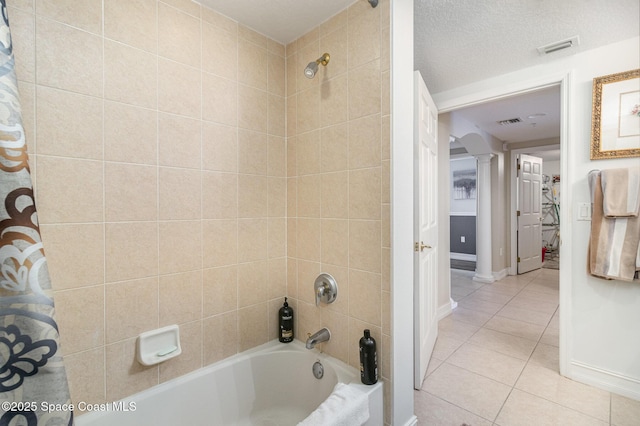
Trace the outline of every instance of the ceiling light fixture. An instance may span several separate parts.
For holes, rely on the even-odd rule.
[[[547,54],[568,48],[579,45],[580,43],[579,36],[576,35],[567,39],[555,42],[542,46],[538,47],[537,50],[541,56]]]

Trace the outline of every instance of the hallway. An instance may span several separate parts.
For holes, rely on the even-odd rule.
[[[519,276],[511,276],[491,284],[472,282],[473,271],[451,270],[451,295],[459,304],[452,314],[440,321],[438,338],[421,391],[415,391],[415,411],[420,425],[482,426],[489,425],[511,426],[578,425],[605,425],[628,426],[637,425],[640,418],[640,402],[567,379],[558,374],[559,355],[558,294],[559,270],[541,269]]]

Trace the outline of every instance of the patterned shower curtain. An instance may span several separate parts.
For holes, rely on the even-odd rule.
[[[24,129],[22,125],[10,31],[5,0],[0,0],[2,15],[0,22],[0,425],[23,426],[45,425],[50,426],[65,426],[73,424],[73,412],[69,409],[70,399],[65,370],[59,348],[58,326],[54,319],[54,306],[50,281],[39,230],[28,160]]]

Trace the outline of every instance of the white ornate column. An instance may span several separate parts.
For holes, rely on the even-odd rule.
[[[495,281],[492,272],[491,207],[491,159],[495,154],[489,154],[475,155],[477,162],[477,192],[476,241],[476,273],[472,280],[479,282],[490,283]]]

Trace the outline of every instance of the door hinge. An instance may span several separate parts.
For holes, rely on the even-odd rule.
[[[517,257],[517,262],[520,263],[521,261],[520,257]]]
[[[521,214],[519,210],[517,210],[517,216],[518,218]]]
[[[518,171],[521,170],[521,166],[519,160],[517,163],[517,169]]]

